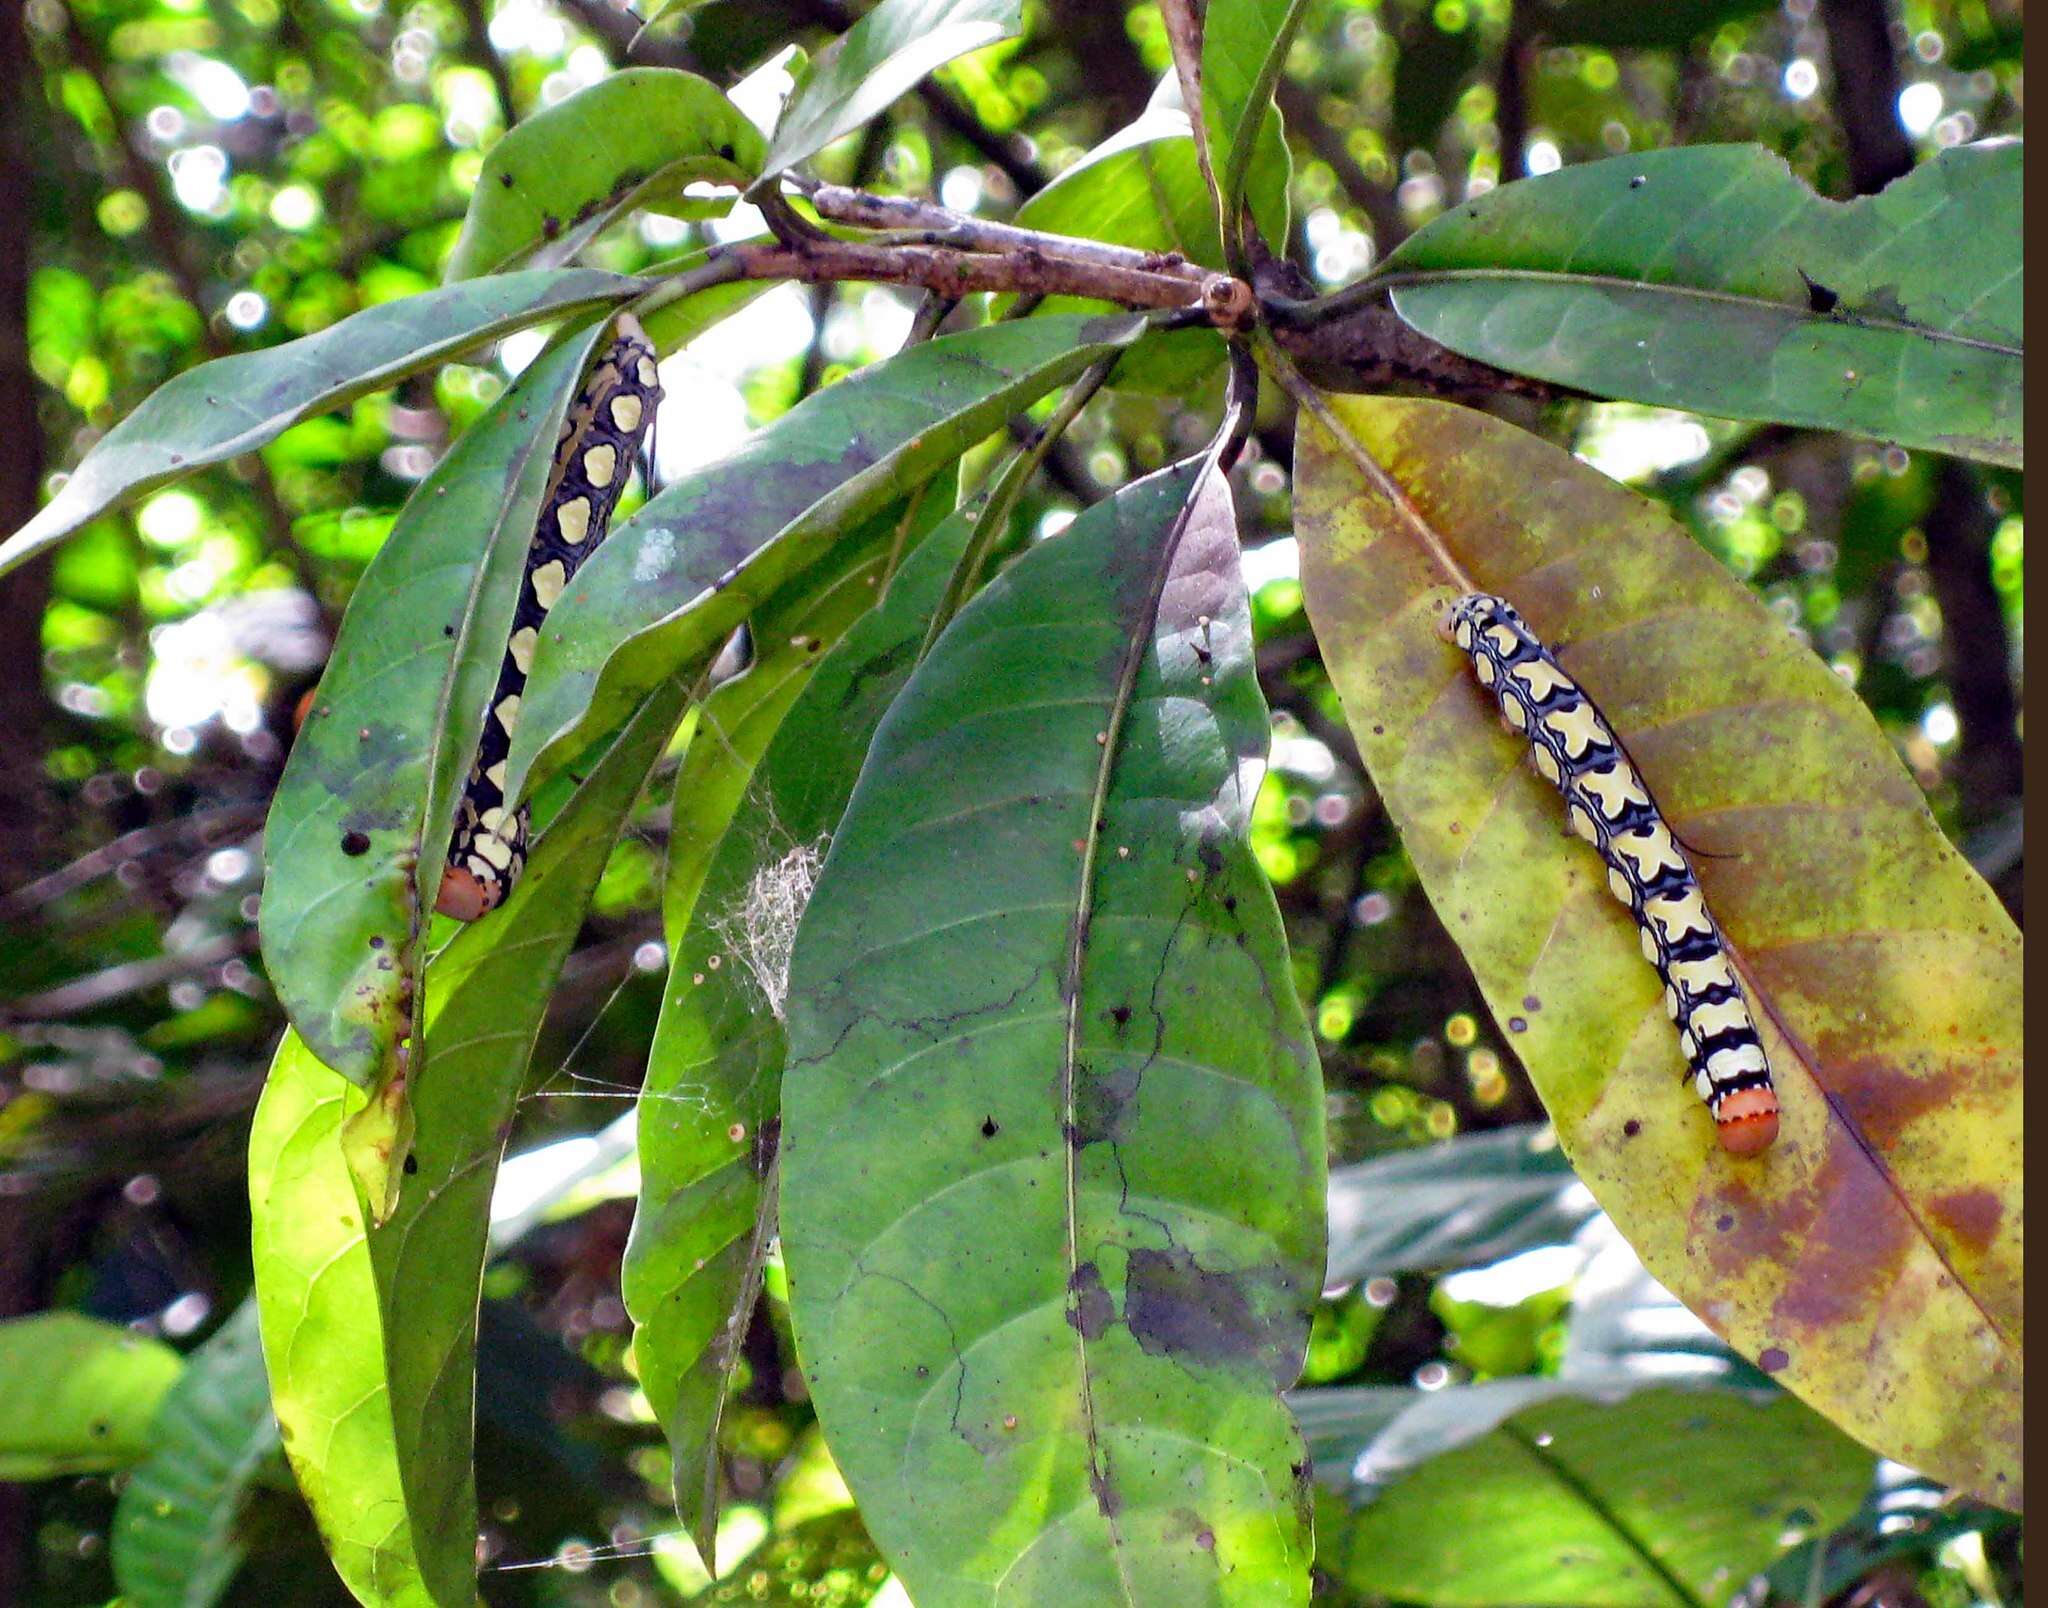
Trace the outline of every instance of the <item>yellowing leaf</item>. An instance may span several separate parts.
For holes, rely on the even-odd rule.
[[[1323,426],[1305,419],[1298,450],[1297,514],[1307,606],[1364,757],[1430,895],[1549,1108],[1574,1166],[1655,1274],[1729,1342],[1843,1427],[1885,1454],[1997,1503],[2018,1507],[2021,1394],[2021,940],[1993,896],[1939,832],[1912,780],[1857,697],[1663,512],[1529,434],[1448,403],[1333,397],[1335,415],[1391,477],[1381,490]],[[1681,838],[1748,982],[1785,1108],[1778,1144],[1750,1161],[1721,1153],[1705,1110],[1683,1083],[1683,1061],[1628,913],[1607,894],[1599,858],[1562,834],[1558,796],[1520,762],[1525,742],[1502,731],[1461,655],[1434,635],[1435,606],[1461,588],[1426,552],[1425,525],[1478,585],[1512,601],[1607,715]]]

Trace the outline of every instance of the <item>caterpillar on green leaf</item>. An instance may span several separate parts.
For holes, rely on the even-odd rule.
[[[1495,698],[1504,724],[1531,742],[1531,763],[1563,795],[1569,828],[1595,846],[1607,864],[1609,888],[1638,921],[1643,951],[1664,982],[1664,1005],[1677,1027],[1693,1085],[1713,1115],[1722,1147],[1737,1155],[1757,1154],[1774,1142],[1780,1113],[1764,1048],[1739,980],[1688,860],[1606,720],[1509,604],[1492,594],[1473,592],[1455,599],[1443,621],[1443,633],[1470,657],[1477,679]]]
[[[529,825],[529,806],[506,811],[505,767],[541,625],[579,567],[602,542],[662,393],[658,382],[654,350],[634,317],[621,313],[612,339],[565,415],[527,559],[509,641],[484,722],[478,752],[461,795],[435,909],[463,921],[475,920],[498,906],[509,893],[524,865]]]

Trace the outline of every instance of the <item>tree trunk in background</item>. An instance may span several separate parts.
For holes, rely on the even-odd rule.
[[[24,7],[16,0],[0,0],[0,221],[0,347],[0,515],[0,537],[10,534],[32,516],[38,504],[42,439],[28,354],[26,325],[32,190],[28,120],[42,94],[31,73]],[[0,892],[21,885],[35,870],[44,833],[44,756],[48,738],[41,664],[41,625],[49,584],[48,563],[39,561],[0,584],[0,780]],[[0,1320],[35,1310],[42,1305],[42,1258],[36,1254],[26,1197],[0,1197]],[[34,1510],[27,1486],[0,1482],[0,1603],[26,1602],[31,1574]]]
[[[21,527],[36,511],[43,464],[35,382],[29,363],[26,328],[32,207],[31,144],[27,124],[41,91],[31,78],[23,6],[0,0],[0,221],[0,346],[0,484],[0,538]],[[49,584],[48,564],[40,561],[0,582],[0,663],[6,678],[0,685],[0,892],[23,884],[37,869],[45,838],[47,711],[41,671],[41,625]],[[0,1572],[0,1602],[8,1599],[5,1572]]]
[[[1857,194],[1873,193],[1912,169],[1915,154],[1896,113],[1901,80],[1891,33],[1891,13],[1885,0],[1821,0],[1821,11],[1828,42],[1837,112],[1844,134],[1852,183]]]

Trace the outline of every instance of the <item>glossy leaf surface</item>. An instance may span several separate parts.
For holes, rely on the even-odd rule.
[[[1405,502],[1392,506],[1318,424],[1305,425],[1298,450],[1297,521],[1307,606],[1362,753],[1426,889],[1548,1108],[1575,1168],[1656,1276],[1741,1353],[1874,1448],[1989,1499],[2017,1504],[2021,1373],[2021,940],[1994,896],[1943,837],[1913,781],[1857,696],[1660,509],[1527,433],[1448,403],[1335,398],[1336,414],[1384,466]],[[1609,896],[1598,855],[1562,832],[1558,795],[1521,762],[1527,741],[1502,730],[1462,655],[1434,635],[1435,608],[1458,589],[1424,552],[1417,523],[1434,531],[1474,582],[1512,601],[1605,714],[1682,842],[1749,990],[1785,1109],[1776,1146],[1747,1161],[1719,1151],[1705,1108],[1684,1083],[1684,1063],[1629,913]]]
[[[1841,204],[1815,196],[1778,157],[1756,146],[1692,147],[1614,158],[1507,185],[1448,211],[1403,244],[1385,264],[1403,318],[1466,356],[1602,395],[1735,418],[1777,420],[2017,466],[2022,463],[2022,145],[2009,142],[1946,150],[1876,195]]]
[[[265,1465],[279,1453],[279,1437],[261,1352],[255,1303],[251,1299],[195,1354],[159,1409],[152,1433],[153,1448],[121,1492],[111,1533],[111,1561],[124,1601],[136,1608],[207,1608],[223,1595],[246,1551],[235,1529],[243,1499]]]
[[[272,348],[219,359],[172,378],[97,442],[50,503],[0,547],[0,576],[109,508],[205,466],[255,450],[294,424],[504,334],[546,319],[624,299],[642,288],[639,281],[586,269],[506,275],[481,284],[454,286],[371,307],[315,334]]]
[[[499,912],[463,930],[428,968],[427,1060],[411,1091],[418,1126],[414,1157],[392,1216],[369,1233],[340,1145],[343,1127],[364,1097],[319,1064],[290,1033],[278,1051],[252,1130],[250,1168],[257,1294],[277,1413],[291,1462],[341,1576],[366,1604],[473,1604],[476,1521],[471,1450],[476,1314],[493,1179],[547,1000],[623,819],[682,712],[680,682],[650,700],[535,844],[526,871]]]
[[[1318,1503],[1323,1539],[1317,1564],[1356,1590],[1442,1608],[1492,1608],[1504,1602],[1538,1608],[1704,1608],[1725,1603],[1799,1537],[1846,1519],[1870,1484],[1873,1458],[1790,1397],[1725,1391],[1594,1389],[1541,1380],[1516,1380],[1448,1389],[1351,1447],[1327,1447],[1345,1497]],[[1410,1418],[1424,1412],[1430,1425],[1412,1428]]]
[[[762,166],[763,177],[773,177],[802,162],[888,107],[934,70],[958,56],[1014,34],[1021,25],[1022,0],[883,0],[814,59],[786,105]]]
[[[306,1045],[329,1066],[367,1087],[409,1027],[414,948],[440,880],[458,792],[471,762],[499,671],[561,419],[604,326],[598,324],[537,360],[421,483],[356,589],[312,707],[288,760],[268,817],[260,924],[269,978]]]
[[[1553,1134],[1543,1126],[1525,1126],[1469,1135],[1335,1169],[1329,1179],[1330,1249],[1326,1285],[1332,1287],[1375,1275],[1476,1265],[1501,1259],[1535,1247],[1566,1242],[1596,1212],[1591,1197],[1578,1182]]]
[[[698,181],[743,186],[753,178],[765,149],[761,134],[715,85],[702,77],[672,68],[633,67],[615,73],[524,119],[489,149],[444,275],[451,282],[500,271],[516,260],[541,268],[566,262],[606,226],[633,206],[680,196],[685,185]]]
[[[1270,889],[1248,849],[1247,816],[1268,746],[1226,484],[1198,460],[1138,481],[1026,554],[956,616],[885,717],[802,922],[791,968],[781,1214],[797,1344],[826,1435],[868,1525],[918,1603],[1306,1601],[1308,1536],[1300,1442],[1277,1391],[1296,1376],[1321,1270],[1323,1158],[1319,1077]]]
[[[1143,333],[1142,319],[1069,317],[1027,320],[963,332],[917,345],[827,388],[752,436],[732,453],[663,491],[617,529],[582,568],[545,624],[508,765],[508,796],[519,797],[540,756],[567,750],[576,734],[591,740],[620,720],[644,692],[698,652],[709,652],[753,610],[860,521],[900,498],[1024,406]]]

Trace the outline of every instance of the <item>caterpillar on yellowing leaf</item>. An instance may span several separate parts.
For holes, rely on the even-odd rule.
[[[486,715],[478,752],[461,795],[436,906],[441,913],[469,922],[496,908],[510,892],[525,862],[530,809],[505,810],[505,767],[541,625],[579,567],[602,542],[662,393],[657,378],[654,350],[636,319],[621,313],[612,339],[565,415],[527,559],[509,641]]]
[[[1493,694],[1505,725],[1530,741],[1532,764],[1563,794],[1569,828],[1595,846],[1607,865],[1610,891],[1629,908],[1640,929],[1642,950],[1663,980],[1665,1008],[1677,1027],[1692,1082],[1716,1121],[1721,1146],[1736,1155],[1754,1155],[1772,1144],[1779,1127],[1779,1110],[1766,1055],[1743,989],[1685,854],[1605,719],[1509,604],[1489,593],[1470,592],[1451,603],[1442,632],[1470,657],[1478,681]]]

